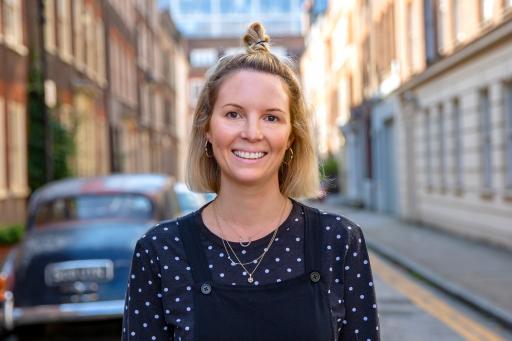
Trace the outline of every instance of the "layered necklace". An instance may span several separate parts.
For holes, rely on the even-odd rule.
[[[221,235],[221,240],[228,259],[235,265],[240,265],[249,276],[247,281],[252,284],[255,281],[253,276],[256,271],[261,263],[264,257],[269,250],[273,243],[276,237],[279,228],[279,224],[281,220],[287,204],[287,201],[285,201],[277,221],[275,222],[276,227],[269,242],[260,255],[253,260],[249,262],[244,263],[240,261],[240,259],[232,247],[229,241],[226,240],[224,233],[219,220],[216,208],[216,202],[213,203],[212,206],[216,222]],[[252,271],[249,271],[245,266],[256,263],[256,265]],[[230,256],[233,255],[234,259]]]

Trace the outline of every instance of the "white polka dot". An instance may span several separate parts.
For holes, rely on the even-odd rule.
[[[179,261],[179,257],[177,255],[174,259],[177,261]]]
[[[276,282],[281,282],[281,279],[277,279]]]
[[[158,238],[155,236],[153,236],[152,239],[155,240]]]
[[[211,263],[209,266],[209,269],[212,269],[213,267],[213,265]]]
[[[303,260],[301,258],[297,258],[297,262],[301,262]]]
[[[136,257],[140,257],[140,253],[137,252],[136,255]]]
[[[189,331],[190,327],[188,326],[186,326],[185,329],[187,331]]]
[[[358,278],[362,277],[361,276],[359,272],[356,276]]]
[[[131,334],[131,336],[135,336],[135,332],[132,331]]]
[[[248,252],[246,250],[241,250],[243,251],[240,253],[245,254]]]
[[[369,286],[372,287],[373,286],[373,282],[369,282]]]
[[[358,328],[357,330],[356,328],[355,333],[358,334],[359,332]]]
[[[165,312],[166,314],[170,314],[170,310],[166,309]]]
[[[179,276],[175,276],[175,280],[179,280],[181,278]]]
[[[163,248],[164,250],[168,250],[168,246],[164,246]]]
[[[376,308],[376,304],[373,304],[372,307],[373,308],[375,309]]]
[[[258,286],[256,285],[259,285],[259,283],[260,282],[256,281],[255,280],[254,285]]]
[[[139,314],[139,310],[135,310],[134,312],[137,316]]]
[[[210,246],[212,245],[208,246],[208,250],[212,250],[212,246]]]
[[[224,277],[224,273],[220,273],[219,275],[221,278]]]
[[[291,272],[293,270],[291,268],[287,268],[287,272]]]
[[[278,262],[280,261],[280,258],[275,258],[275,261]]]
[[[353,287],[349,287],[349,291],[352,291],[353,289]]]
[[[331,227],[330,226],[326,226],[326,230],[330,230]]]
[[[224,257],[224,253],[221,253],[220,252],[219,257],[223,258],[221,257]]]
[[[186,268],[187,271],[190,271],[191,268],[188,266]]]
[[[151,305],[149,304],[151,303],[146,301],[145,304],[147,306]]]
[[[328,244],[326,248],[328,249],[326,250],[330,250],[333,248],[329,245]]]
[[[358,310],[355,308],[356,307],[352,308],[352,312],[356,312]]]
[[[337,239],[341,239],[341,235],[338,234],[336,237]]]
[[[190,291],[191,290],[191,286],[187,286],[186,289],[188,291]]]
[[[299,242],[300,240],[299,236],[298,238],[297,236],[296,241]]]
[[[169,289],[168,288],[164,288],[164,292],[168,292]]]
[[[155,319],[159,319],[159,315],[157,314],[155,314],[154,317]]]
[[[365,321],[369,320],[368,319],[368,317],[364,316],[363,319]]]
[[[247,274],[246,270],[245,272],[244,270],[242,273],[243,276],[246,276]]]
[[[298,222],[300,220],[297,218],[295,218],[295,222]]]
[[[342,259],[339,257],[340,256],[336,257],[336,261],[340,261]]]
[[[179,297],[175,299],[175,302],[180,302],[180,298]]]
[[[166,264],[163,268],[165,269],[163,270],[167,270],[168,268],[168,266]]]
[[[133,273],[131,276],[132,279],[135,279],[135,275]]]
[[[287,247],[286,249],[285,247],[286,252],[289,252],[290,250],[291,249]]]
[[[349,266],[345,266],[345,270],[349,270],[351,268]]]
[[[360,295],[360,299],[364,299],[364,295]]]
[[[353,255],[355,258],[357,256],[357,252],[354,252]]]
[[[268,274],[269,273],[269,269],[265,269],[264,272]]]
[[[179,238],[177,237],[174,238],[175,241],[179,241]]]
[[[342,219],[340,217],[336,217],[336,221],[337,219],[338,221]]]
[[[152,336],[152,340],[156,340],[156,336]]]
[[[149,285],[152,285],[152,281],[150,279],[148,282]]]
[[[191,310],[190,306],[189,308],[188,306],[186,309],[187,312],[190,312]]]

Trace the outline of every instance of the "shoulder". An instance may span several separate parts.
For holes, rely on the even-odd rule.
[[[164,250],[164,251],[180,249],[182,248],[180,228],[188,223],[192,223],[195,222],[196,216],[200,212],[196,211],[185,216],[169,220],[162,221],[156,224],[147,231],[138,241],[139,245],[158,251]]]
[[[316,212],[319,214],[319,218],[320,228],[327,232],[332,232],[341,233],[349,239],[356,238],[360,238],[362,235],[362,231],[359,225],[342,214],[329,212],[317,208],[302,204],[305,210],[309,210],[312,212]]]

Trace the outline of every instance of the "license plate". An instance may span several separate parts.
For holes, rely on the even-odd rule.
[[[45,267],[45,281],[47,285],[58,285],[62,283],[81,281],[79,282],[105,282],[110,281],[113,277],[113,264],[111,260],[84,260],[82,261],[70,261],[50,264]]]

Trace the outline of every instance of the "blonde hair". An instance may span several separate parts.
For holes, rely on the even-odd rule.
[[[270,52],[269,38],[260,22],[252,23],[243,38],[246,48],[246,52],[222,57],[208,72],[195,109],[187,163],[187,183],[191,190],[202,192],[213,192],[218,193],[220,189],[220,169],[215,159],[206,135],[219,88],[228,75],[241,70],[252,70],[279,76],[285,83],[289,98],[289,107],[292,129],[291,131],[293,156],[290,160],[290,152],[286,152],[284,157],[287,161],[283,162],[279,170],[279,186],[282,194],[291,197],[310,197],[318,194],[319,184],[319,177],[317,160],[311,132],[311,123],[306,111],[303,95],[289,60],[281,59]]]

